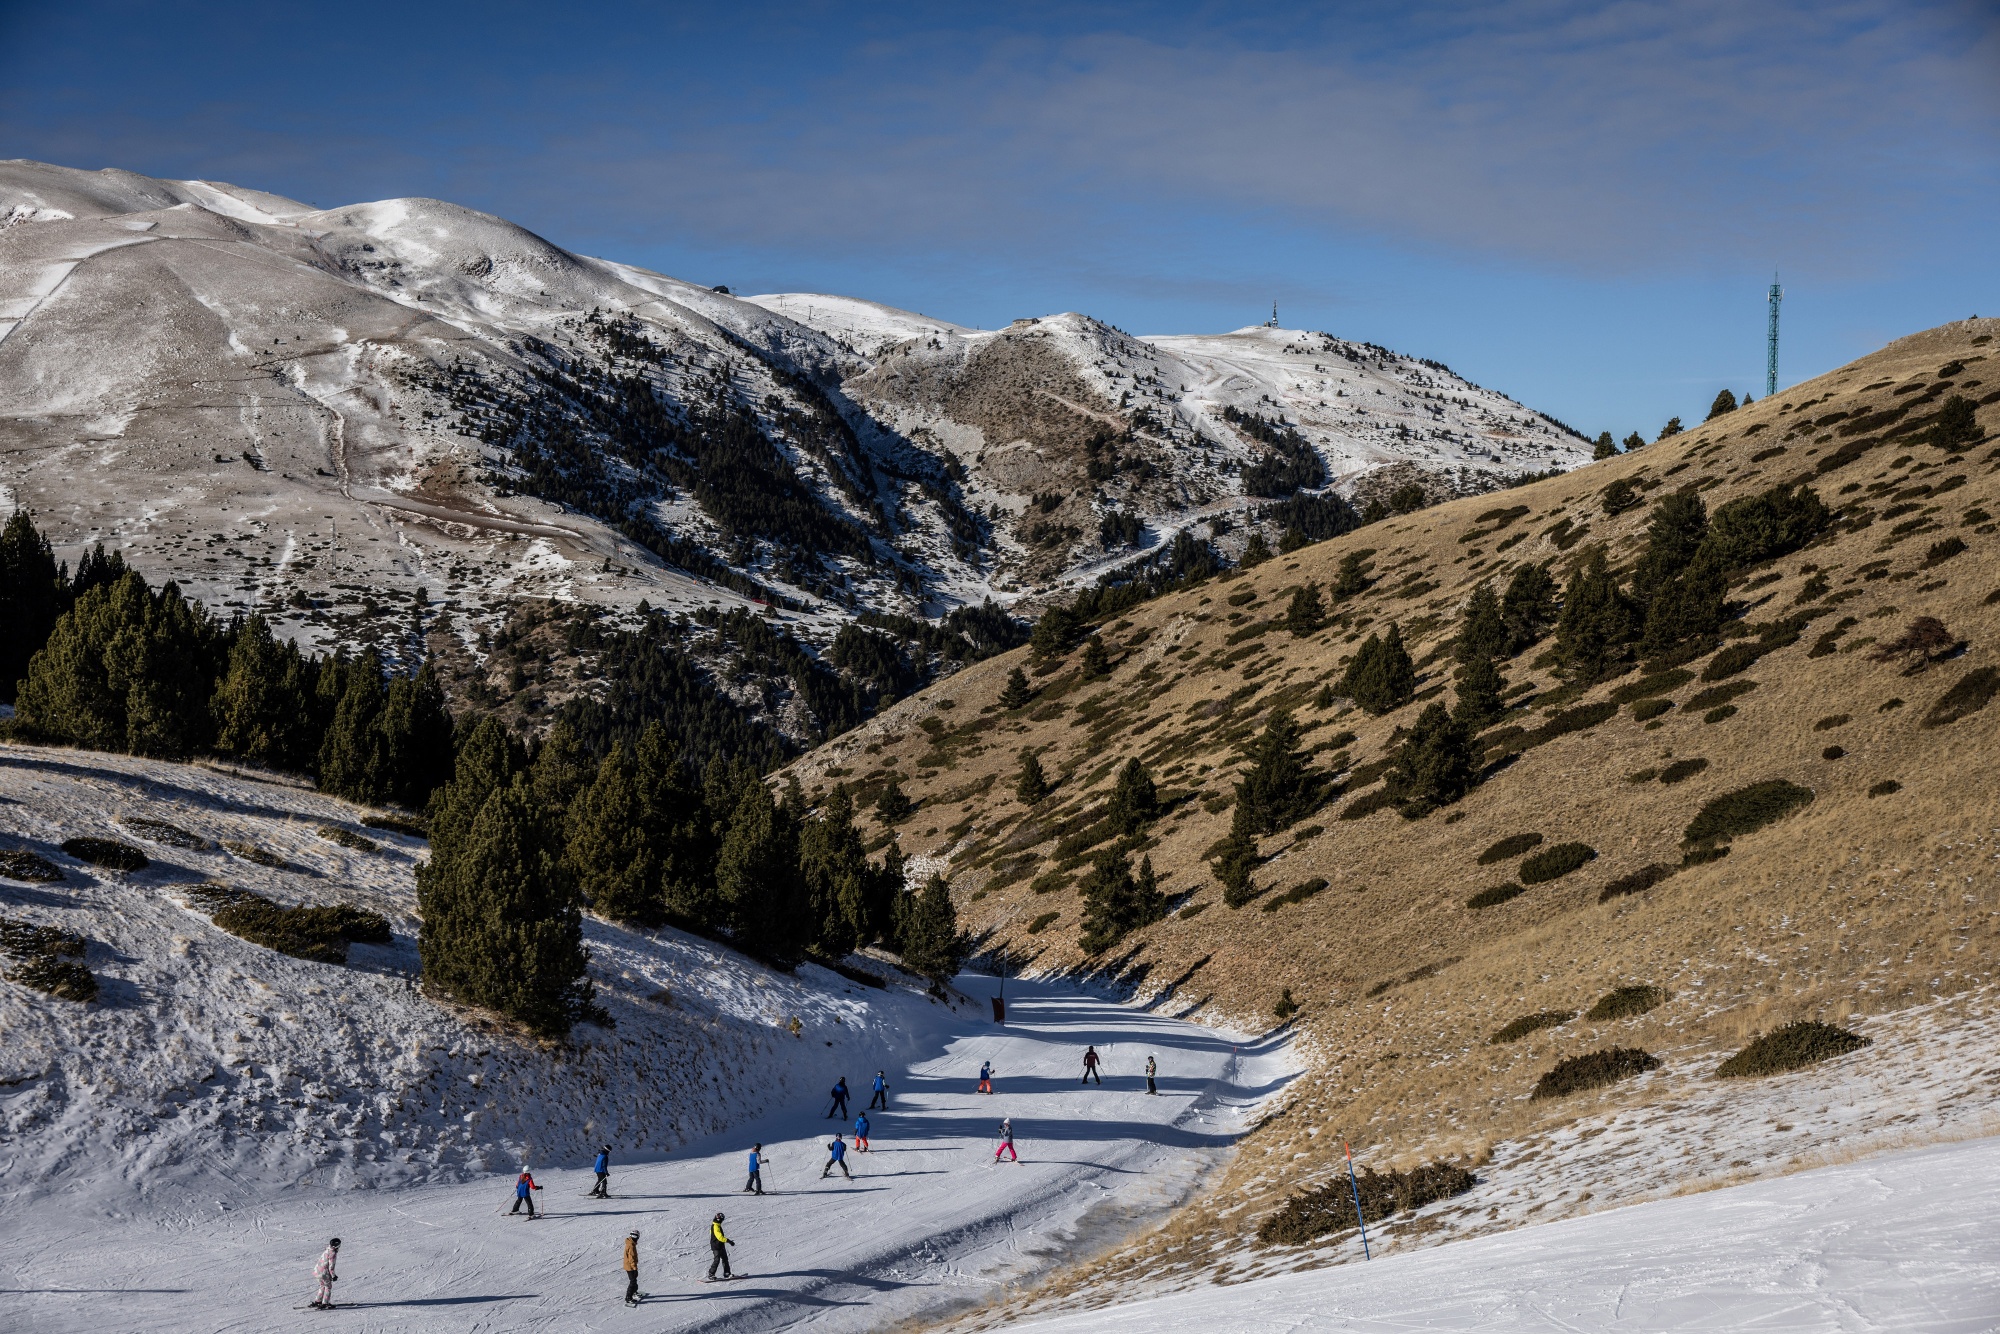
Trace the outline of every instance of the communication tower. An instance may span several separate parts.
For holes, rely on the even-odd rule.
[[[1264,327],[1273,328],[1279,328],[1279,324],[1278,311],[1276,302],[1274,301],[1270,320],[1266,322]]]

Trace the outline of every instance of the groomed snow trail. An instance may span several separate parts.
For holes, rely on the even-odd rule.
[[[1008,982],[1008,1025],[935,1005],[936,1055],[889,1071],[890,1110],[870,1113],[872,1152],[848,1154],[856,1179],[820,1179],[827,1140],[867,1106],[874,1070],[845,1055],[824,1081],[844,1075],[853,1094],[847,1119],[828,1119],[826,1100],[776,1113],[647,1164],[613,1166],[611,1200],[588,1200],[588,1165],[533,1164],[546,1220],[509,1217],[512,1174],[448,1186],[327,1192],[244,1182],[228,1208],[197,1223],[124,1217],[105,1200],[58,1198],[0,1219],[0,1287],[8,1291],[0,1328],[46,1331],[223,1331],[279,1329],[308,1318],[359,1331],[874,1329],[967,1305],[1174,1204],[1296,1068],[1282,1044],[1241,1040],[1053,984]],[[311,1265],[332,1235],[343,1238],[338,1316],[293,1315],[312,1296]],[[742,1281],[705,1286],[707,1221],[721,1209]],[[621,1240],[640,1228],[641,1286],[651,1297],[637,1313],[622,1306]],[[761,1140],[769,1160],[763,1197],[743,1195],[746,1149]],[[1014,1120],[1022,1163],[994,1163],[995,1129],[1003,1115]],[[1082,1052],[1092,1042],[1104,1058],[1104,1084],[1079,1087]],[[1161,1095],[1143,1092],[1147,1056],[1159,1059]],[[973,1092],[983,1060],[995,1065],[995,1093]],[[991,995],[992,978],[960,979],[975,997]],[[756,1081],[755,1069],[722,1072],[726,1081]]]
[[[1874,1334],[1890,1331],[1961,1334],[2000,1329],[2000,1137],[1911,1151],[1337,1267],[1218,1287],[1015,1327],[1022,1334],[1223,1334],[1411,1334],[1415,1331],[1600,1331],[1604,1334],[1672,1334],[1737,1330],[1771,1334]]]

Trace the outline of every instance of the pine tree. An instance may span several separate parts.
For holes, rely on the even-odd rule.
[[[1352,659],[1337,689],[1369,712],[1379,716],[1407,704],[1415,693],[1415,667],[1402,641],[1399,627],[1392,622],[1385,636],[1370,635]]]
[[[454,725],[435,668],[427,662],[414,678],[396,678],[389,683],[376,724],[379,737],[378,751],[383,766],[379,786],[386,798],[412,808],[421,808],[433,791],[451,778]],[[568,725],[559,722],[555,731],[564,731]],[[582,772],[582,781],[588,781],[588,768]]]
[[[1293,636],[1301,638],[1310,636],[1321,628],[1325,621],[1325,609],[1316,583],[1306,583],[1295,590],[1286,613],[1286,626]]]
[[[1985,436],[1977,424],[1975,403],[1964,395],[1954,394],[1947,398],[1939,410],[1933,423],[1923,435],[1924,443],[1951,453],[1958,453],[1980,442]]]
[[[1504,655],[1508,646],[1508,636],[1499,600],[1489,582],[1482,582],[1473,592],[1467,602],[1460,632],[1455,645],[1455,655],[1460,663],[1469,664]]]
[[[1504,700],[1505,680],[1492,659],[1483,657],[1475,659],[1464,668],[1459,678],[1454,718],[1476,732],[1502,717],[1507,710]]]
[[[1253,568],[1266,562],[1273,558],[1273,554],[1261,531],[1253,530],[1247,542],[1239,564],[1245,570]]]
[[[1601,507],[1606,517],[1613,517],[1644,504],[1644,496],[1629,479],[1621,478],[1609,484],[1603,491],[1600,498]]]
[[[1085,642],[1081,663],[1082,677],[1086,680],[1100,679],[1109,675],[1113,668],[1101,635],[1092,634]]]
[[[1600,461],[1617,456],[1619,452],[1610,432],[1606,431],[1600,433],[1594,445],[1593,456],[1593,461]]]
[[[999,697],[999,702],[1003,708],[1012,711],[1018,710],[1033,700],[1033,692],[1026,675],[1019,666],[1011,669]]]
[[[801,825],[799,837],[799,868],[809,905],[809,920],[817,924],[813,949],[824,957],[839,958],[874,940],[877,914],[871,902],[878,873],[867,863],[863,840],[855,821],[855,807],[846,786],[838,783],[818,814]]]
[[[347,667],[343,675],[343,689],[321,745],[318,761],[318,776],[321,789],[362,802],[377,802],[388,799],[388,765],[378,721],[384,702],[381,661],[371,649]]]
[[[1278,548],[1279,554],[1289,554],[1298,550],[1309,544],[1310,540],[1304,531],[1296,525],[1289,525],[1280,533]]]
[[[1052,788],[1036,753],[1032,749],[1024,748],[1020,752],[1015,788],[1016,797],[1024,805],[1031,806],[1041,801]]]
[[[1229,833],[1216,848],[1212,865],[1213,874],[1224,889],[1224,903],[1231,907],[1238,907],[1255,897],[1256,890],[1251,876],[1259,861],[1257,840],[1252,817],[1240,804],[1233,813]]]
[[[1359,594],[1367,588],[1370,582],[1364,568],[1366,557],[1358,552],[1351,552],[1342,557],[1330,592],[1337,598],[1347,598]]]
[[[806,895],[799,877],[797,835],[763,782],[745,785],[716,858],[716,888],[727,913],[727,923],[740,947],[787,968],[801,961],[817,924],[808,922]]]
[[[527,768],[526,752],[497,719],[486,717],[477,722],[459,739],[455,753],[452,780],[434,792],[426,808],[433,849],[466,841],[471,825],[489,796],[505,788]]]
[[[1738,406],[1736,398],[1731,390],[1725,388],[1720,391],[1712,402],[1706,420],[1712,420],[1719,416],[1737,410]]]
[[[968,942],[959,930],[950,885],[942,876],[933,875],[911,899],[904,916],[900,953],[905,965],[931,982],[934,989],[940,989],[959,973],[969,948]]]
[[[530,767],[530,787],[545,809],[560,819],[578,795],[594,781],[598,767],[584,747],[574,727],[568,719],[559,718],[536,749]]]
[[[215,730],[215,747],[220,752],[258,765],[297,772],[310,772],[318,747],[311,701],[311,673],[295,646],[275,640],[264,617],[252,614],[236,628],[225,673],[209,703]],[[447,770],[450,760],[449,733],[442,754]]]
[[[1629,453],[1641,448],[1647,443],[1641,434],[1635,431],[1628,435],[1622,443],[1623,451]]]
[[[1705,641],[1719,631],[1726,617],[1727,572],[1705,544],[1682,571],[1654,590],[1646,607],[1639,651],[1649,655],[1663,654],[1691,641]]]
[[[48,640],[69,595],[50,545],[25,512],[17,510],[0,533],[0,626],[7,627],[0,637],[0,702],[14,704],[19,683],[27,675],[29,662]]]
[[[1121,835],[1131,834],[1158,817],[1161,809],[1155,784],[1144,764],[1135,757],[1129,759],[1121,770],[1108,806],[1107,817],[1112,827]]]
[[[1439,702],[1429,704],[1398,751],[1385,786],[1406,819],[1415,819],[1462,798],[1469,789],[1475,775],[1470,728],[1464,722],[1453,718]]]
[[[1079,944],[1087,955],[1100,955],[1130,932],[1160,920],[1165,915],[1165,896],[1158,891],[1149,858],[1143,863],[1140,880],[1134,880],[1128,858],[1113,848],[1097,853],[1091,869],[1079,886],[1084,912]]]
[[[1524,563],[1516,569],[1502,598],[1501,612],[1507,635],[1506,656],[1517,655],[1540,640],[1555,622],[1557,614],[1556,585],[1546,566]]]
[[[623,743],[614,741],[588,786],[567,806],[567,858],[576,877],[581,897],[600,917],[649,928],[664,923],[666,907],[660,884],[660,867],[641,790],[638,765]]]
[[[1664,440],[1676,436],[1684,431],[1680,420],[1677,416],[1670,419],[1661,430],[1658,440]]]
[[[1608,567],[1603,548],[1599,546],[1577,567],[1566,590],[1556,637],[1562,672],[1572,683],[1589,684],[1605,679],[1616,665],[1629,657],[1629,646],[1638,638],[1639,626],[1633,605],[1620,588],[1615,574]]]
[[[1687,488],[1666,497],[1655,506],[1648,525],[1646,545],[1636,564],[1631,582],[1631,594],[1640,608],[1648,608],[1658,591],[1686,570],[1709,530],[1706,507],[1699,493]]]
[[[660,895],[668,920],[707,931],[722,926],[725,913],[714,881],[720,837],[716,824],[727,822],[726,810],[733,804],[721,790],[713,796],[695,781],[663,724],[655,721],[641,734],[635,755],[635,773],[649,841],[658,860]],[[711,766],[719,786],[723,780],[725,765]]]
[[[879,819],[885,824],[893,825],[902,821],[915,811],[917,805],[903,792],[899,780],[892,778],[877,798],[875,808]]]
[[[469,822],[451,824],[444,838],[433,824],[431,858],[418,868],[419,948],[428,991],[507,1015],[541,1036],[562,1037],[577,1020],[591,1016],[594,991],[586,975],[588,955],[583,946],[579,902],[559,833],[541,809],[523,777],[517,774],[507,785],[487,795]],[[441,792],[458,787],[461,776]]]
[[[1289,826],[1313,807],[1317,796],[1317,782],[1306,766],[1305,758],[1299,748],[1300,731],[1288,711],[1278,710],[1271,715],[1264,730],[1246,751],[1250,764],[1235,785],[1236,808],[1253,833],[1275,833]]]

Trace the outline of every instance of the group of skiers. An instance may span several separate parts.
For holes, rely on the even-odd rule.
[[[310,1309],[331,1310],[341,1241],[333,1237],[313,1270],[318,1287]],[[711,1259],[706,1280],[734,1278],[726,1249],[735,1243],[724,1233],[724,1213],[716,1212],[708,1228]],[[637,1306],[644,1297],[638,1286],[638,1244],[642,1233],[635,1228],[623,1239],[622,1270],[627,1280],[625,1304]],[[530,1221],[539,1217],[532,1194],[544,1188],[535,1181],[528,1165],[524,1164],[515,1184],[512,1214],[519,1214],[524,1206]],[[845,1159],[849,1148],[843,1133],[838,1130],[827,1146],[829,1156],[820,1176],[824,1180],[837,1168],[850,1182],[854,1177]],[[609,1199],[610,1145],[603,1145],[591,1164],[596,1180],[586,1198]],[[766,1160],[759,1142],[748,1153],[745,1193],[764,1195],[762,1175]],[[1001,1119],[994,1159],[1019,1163],[1011,1117]],[[827,1119],[847,1116],[848,1091],[844,1075],[833,1085]],[[868,1110],[888,1110],[888,1083],[882,1070],[874,1078]],[[865,1111],[854,1119],[853,1132],[856,1152],[869,1152],[870,1123]],[[1103,1083],[1098,1072],[1101,1059],[1092,1044],[1083,1055],[1083,1082]],[[994,1092],[991,1060],[981,1062],[976,1091],[984,1095]],[[1149,1056],[1146,1063],[1147,1094],[1156,1094],[1157,1061]]]

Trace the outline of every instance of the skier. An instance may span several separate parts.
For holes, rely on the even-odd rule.
[[[748,1177],[743,1191],[760,1195],[764,1193],[761,1178],[762,1161],[761,1156],[761,1142],[754,1145],[748,1156]]]
[[[1080,1084],[1089,1082],[1094,1078],[1101,1087],[1101,1077],[1098,1073],[1099,1057],[1095,1050],[1094,1045],[1090,1045],[1087,1049],[1083,1059],[1084,1065],[1084,1072]]]
[[[337,1280],[336,1266],[341,1245],[340,1238],[331,1238],[328,1245],[315,1267],[314,1275],[318,1283],[317,1293],[314,1301],[309,1304],[311,1309],[331,1310],[334,1306],[332,1299],[332,1286]]]
[[[847,1179],[852,1180],[852,1175],[845,1161],[847,1146],[842,1136],[837,1132],[835,1138],[827,1146],[830,1156],[822,1172],[822,1179],[826,1179],[837,1165]]]
[[[1019,1162],[1014,1143],[1014,1134],[1010,1118],[1004,1118],[999,1128],[1000,1143],[996,1149],[995,1162],[999,1162],[1003,1154],[1016,1163]]]
[[[588,1196],[608,1200],[609,1145],[601,1148],[594,1161],[593,1170],[596,1175],[596,1182]]]
[[[873,1096],[867,1110],[876,1110],[878,1106],[882,1110],[887,1110],[887,1101],[886,1094],[887,1086],[885,1072],[879,1070],[873,1081]]]
[[[718,1212],[712,1222],[710,1232],[710,1242],[712,1258],[707,1277],[708,1281],[714,1281],[719,1266],[725,1279],[734,1277],[725,1248],[734,1244],[723,1232],[724,1213]]]
[[[857,1152],[869,1152],[868,1136],[870,1125],[865,1113],[857,1117],[854,1126],[854,1131],[856,1138]]]
[[[528,1166],[524,1165],[516,1183],[515,1202],[513,1208],[509,1210],[510,1215],[519,1213],[525,1203],[529,1219],[534,1219],[537,1215],[530,1191],[543,1189],[532,1178]]]
[[[847,1115],[848,1091],[844,1077],[839,1078],[831,1091],[832,1103],[825,1119],[831,1119],[837,1115],[844,1119]]]
[[[983,1061],[980,1071],[977,1092],[987,1094],[992,1094],[991,1073],[991,1064],[989,1060]]]
[[[636,1306],[640,1303],[637,1250],[640,1232],[636,1229],[628,1233],[623,1246],[623,1268],[627,1278],[627,1286],[625,1301],[628,1306]]]
[[[1155,1058],[1149,1055],[1146,1065],[1147,1094],[1157,1094],[1156,1080],[1157,1066]]]

